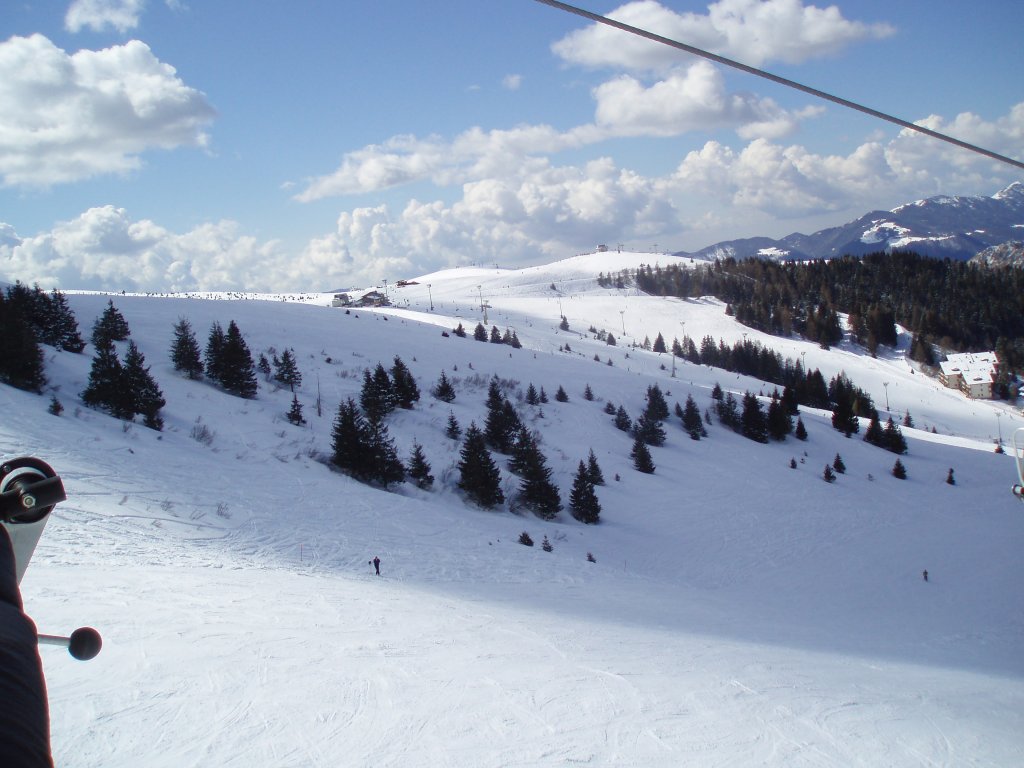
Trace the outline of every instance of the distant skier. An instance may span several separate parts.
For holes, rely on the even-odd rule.
[[[925,570],[923,572],[923,579],[926,583],[928,580],[928,572],[929,571]]]
[[[375,568],[376,575],[380,577],[380,561],[379,557],[375,556],[372,562]]]

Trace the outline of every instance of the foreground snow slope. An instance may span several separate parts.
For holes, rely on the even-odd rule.
[[[344,313],[320,295],[287,302],[114,296],[168,401],[163,434],[76,407],[91,356],[48,353],[48,374],[67,410],[59,419],[44,412],[48,399],[0,387],[0,453],[43,456],[61,472],[70,496],[55,512],[22,587],[40,631],[56,632],[91,623],[105,634],[104,652],[85,665],[50,647],[42,650],[50,688],[55,754],[59,765],[415,766],[602,765],[1016,765],[1024,761],[1024,613],[1020,596],[1024,518],[1012,495],[1013,461],[990,451],[998,428],[1007,436],[1020,417],[946,392],[894,356],[879,359],[766,337],[734,325],[717,301],[679,301],[597,290],[585,261],[576,258],[546,268],[441,272],[394,292],[395,308]],[[761,447],[712,424],[706,441],[690,442],[673,418],[651,477],[632,470],[628,440],[601,410],[606,400],[639,414],[648,384],[658,382],[672,404],[690,394],[705,408],[712,385],[771,394],[762,382],[681,362],[670,379],[671,360],[623,345],[658,333],[739,340],[744,332],[830,376],[841,369],[885,405],[884,380],[893,414],[909,409],[920,429],[906,429],[908,481],[889,476],[894,456],[832,431],[827,413],[803,412],[811,439]],[[571,402],[519,410],[537,432],[566,504],[575,464],[593,447],[606,477],[601,526],[582,527],[564,512],[556,523],[466,506],[455,487],[458,446],[442,435],[450,409],[464,426],[483,422],[487,381],[502,376],[515,400],[531,381],[551,394],[564,385]],[[388,425],[403,457],[420,441],[437,477],[434,490],[387,493],[361,486],[324,466],[337,402],[358,393],[364,368],[396,356],[408,363],[425,395],[414,411],[393,414]],[[258,400],[242,401],[172,373],[167,357],[172,324],[188,316],[203,344],[211,322],[236,320],[254,352],[294,347],[305,380],[298,394],[310,424],[298,429],[282,419],[292,396],[262,383]],[[440,328],[477,324],[482,296],[492,324],[516,329],[523,350],[440,335]],[[109,297],[76,294],[69,298],[85,334]],[[444,368],[459,395],[449,408],[426,394]],[[840,452],[849,470],[832,486],[821,481],[822,468]],[[522,530],[553,542],[551,554],[515,543]],[[613,332],[621,343],[612,349],[586,336],[588,326]],[[591,275],[645,257],[612,254]],[[189,436],[199,424],[214,435],[208,447]],[[380,554],[382,579],[366,564]],[[588,382],[599,400],[581,398]],[[557,330],[561,310],[572,330]],[[314,414],[318,385],[324,416]],[[503,468],[508,493],[518,484]],[[953,466],[958,485],[943,482]]]

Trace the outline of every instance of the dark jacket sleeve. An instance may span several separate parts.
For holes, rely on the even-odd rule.
[[[38,650],[36,626],[23,611],[20,591],[17,583],[13,550],[5,527],[0,524],[0,765],[12,768],[30,768],[53,765],[50,754],[48,709],[45,685]]]

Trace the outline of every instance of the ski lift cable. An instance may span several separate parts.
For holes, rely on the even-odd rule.
[[[863,113],[982,155],[994,160],[1024,169],[1024,163],[978,146],[826,92],[675,40],[612,19],[557,0],[535,0],[540,3],[683,51],[751,74]]]

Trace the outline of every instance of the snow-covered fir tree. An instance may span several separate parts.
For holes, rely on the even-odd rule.
[[[422,446],[418,442],[414,442],[407,469],[408,475],[417,487],[424,490],[428,489],[433,486],[434,477],[431,473],[431,467],[424,455]]]
[[[444,370],[442,370],[439,379],[431,391],[432,396],[441,401],[449,403],[454,401],[456,397],[456,393],[454,387],[447,377]]]
[[[170,352],[171,360],[175,370],[185,374],[190,379],[197,380],[201,378],[204,370],[202,361],[200,348],[189,320],[181,317],[173,328],[173,338]]]
[[[600,519],[601,507],[595,491],[590,472],[581,460],[578,467],[570,494],[570,513],[574,519],[587,524],[597,524]]]
[[[391,372],[391,377],[395,399],[398,407],[407,410],[412,409],[414,405],[420,398],[419,388],[412,373],[399,356],[394,356]]]
[[[487,448],[483,434],[473,421],[467,429],[460,454],[458,487],[463,490],[471,501],[484,508],[492,508],[504,502],[504,495],[500,486],[501,477],[500,472]]]

